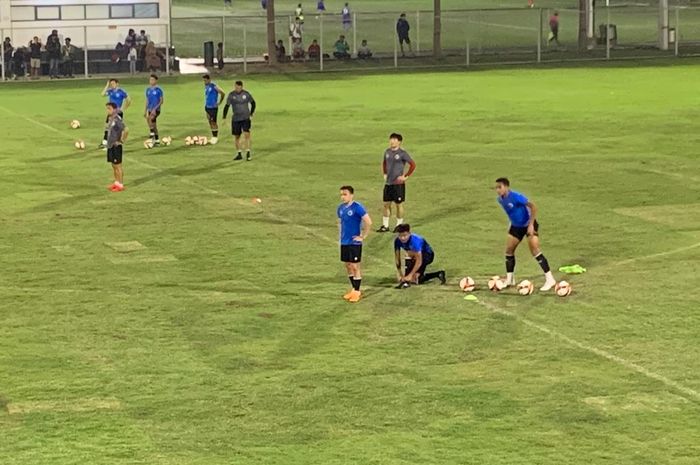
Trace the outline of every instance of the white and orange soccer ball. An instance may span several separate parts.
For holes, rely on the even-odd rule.
[[[534,289],[534,285],[531,281],[527,280],[523,280],[517,285],[517,289],[519,294],[525,296],[530,295],[533,293]]]
[[[193,145],[193,141],[191,136],[187,136],[185,139],[185,145],[188,146]]]
[[[565,297],[571,294],[572,290],[572,286],[566,281],[561,281],[556,284],[555,289],[556,294],[561,297]]]
[[[195,145],[200,145],[200,137],[198,136],[193,136],[192,139],[192,143]]]
[[[74,144],[75,148],[79,150],[84,150],[86,146],[85,142],[82,140],[76,140]]]
[[[74,119],[74,120],[71,121],[70,126],[72,129],[76,129],[80,128],[80,123],[79,121]]]
[[[172,137],[168,136],[164,136],[166,137],[161,138],[161,144],[165,146],[167,146],[171,145],[172,141]]]
[[[146,149],[151,149],[154,147],[154,143],[152,139],[146,139],[143,144]]]
[[[475,281],[470,277],[465,277],[460,280],[459,285],[461,290],[465,292],[470,292],[474,290],[475,288]]]
[[[491,291],[498,292],[502,290],[507,287],[505,281],[499,276],[493,276],[488,282],[488,286]]]

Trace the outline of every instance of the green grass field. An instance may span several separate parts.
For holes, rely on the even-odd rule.
[[[254,122],[255,160],[234,164],[228,137],[215,146],[187,148],[182,141],[186,135],[207,134],[198,78],[162,79],[165,97],[160,133],[177,138],[172,147],[144,150],[143,81],[123,82],[136,101],[125,117],[132,136],[125,150],[126,192],[108,193],[111,171],[102,151],[75,151],[73,141],[81,137],[93,148],[100,140],[104,116],[97,80],[0,85],[2,262],[0,292],[0,456],[3,465],[407,464],[534,464],[695,465],[699,461],[700,367],[697,278],[700,268],[700,162],[697,156],[695,78],[700,66],[519,70],[350,77],[339,75],[249,78],[246,84],[260,105]],[[436,248],[436,265],[448,270],[449,285],[393,290],[392,236],[373,234],[365,247],[364,300],[353,306],[340,299],[348,284],[338,259],[335,218],[339,186],[351,182],[376,223],[380,223],[381,157],[389,131],[401,131],[418,167],[409,185],[406,220]],[[539,206],[543,249],[554,267],[579,262],[589,272],[570,278],[575,290],[569,298],[477,290],[478,303],[464,301],[456,283],[464,275],[484,280],[503,271],[503,248],[507,223],[491,189],[494,178],[505,175]],[[539,268],[523,246],[518,252],[518,277],[542,282]],[[83,123],[77,132],[67,127],[74,117]]]

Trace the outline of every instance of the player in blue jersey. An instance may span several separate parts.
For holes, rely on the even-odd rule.
[[[209,74],[205,74],[203,77],[205,92],[205,110],[212,134],[211,144],[216,144],[218,141],[218,125],[217,121],[218,115],[218,108],[226,96],[223,90],[216,85],[216,83],[212,82]]]
[[[411,233],[410,224],[399,224],[396,228],[397,236],[394,242],[395,260],[399,284],[396,288],[406,288],[413,284],[422,284],[437,277],[444,286],[446,282],[445,270],[441,270],[433,272],[426,272],[426,268],[434,261],[435,254],[431,246],[424,238],[419,235]],[[402,266],[401,250],[403,250],[406,256],[405,265],[405,270]]]
[[[163,91],[158,85],[158,76],[154,74],[151,74],[149,80],[149,86],[146,90],[146,100],[144,116],[148,125],[150,133],[150,137],[156,145],[160,143],[157,125],[157,119],[161,112],[161,108],[164,100],[163,97]]]
[[[117,114],[123,121],[123,112],[128,108],[131,103],[131,99],[128,95],[126,91],[119,86],[119,80],[115,78],[111,78],[107,82],[101,94],[104,97],[108,98],[108,103],[114,103],[117,108]],[[105,149],[107,148],[107,143],[109,116],[106,117],[105,124],[105,129],[102,141],[98,148]]]
[[[361,299],[361,270],[360,266],[362,255],[362,245],[370,230],[372,222],[366,210],[361,204],[354,201],[354,187],[345,185],[340,188],[341,203],[337,209],[340,245],[340,257],[345,266],[353,288],[342,297],[347,301],[355,303]]]
[[[536,205],[526,198],[523,194],[510,190],[510,183],[508,178],[497,178],[495,189],[498,195],[498,201],[508,216],[511,224],[509,229],[506,247],[506,286],[515,285],[514,271],[515,267],[515,251],[521,241],[527,236],[530,251],[541,267],[545,274],[545,283],[539,291],[548,291],[554,287],[556,283],[551,271],[547,260],[540,250],[540,243],[538,233],[539,225],[536,219],[537,211]]]

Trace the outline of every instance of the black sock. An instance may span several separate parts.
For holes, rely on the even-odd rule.
[[[419,283],[423,283],[431,280],[436,278],[440,275],[441,271],[438,271],[434,272],[426,273],[419,278]]]
[[[355,287],[354,280],[354,276],[348,276],[350,282],[352,287],[354,288]]]
[[[212,130],[212,133],[213,137],[218,137],[218,130]]]
[[[158,129],[154,130],[154,134],[155,140],[159,140],[159,135],[157,130]]]
[[[354,290],[359,291],[360,289],[362,279],[360,278],[353,278],[352,281],[353,286]]]
[[[513,273],[515,268],[515,262],[516,264],[515,256],[511,255],[506,255],[505,260],[506,258],[506,271],[509,273]]]
[[[547,273],[550,271],[550,267],[547,260],[544,255],[542,253],[538,254],[535,258],[541,267],[544,272]]]
[[[107,140],[108,135],[108,131],[106,130],[104,131],[103,140]]]

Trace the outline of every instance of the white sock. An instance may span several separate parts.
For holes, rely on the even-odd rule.
[[[403,224],[403,218],[398,218],[396,219],[397,223],[396,225],[398,225],[396,226]]]
[[[512,272],[507,272],[506,281],[508,283],[513,283],[514,281],[514,273]]]
[[[118,181],[115,181],[114,184],[119,187],[123,187],[123,184]]]
[[[387,228],[388,230],[389,226],[390,217],[386,216],[383,216],[382,219],[382,225],[386,228]]]
[[[547,282],[554,282],[555,280],[555,279],[551,271],[545,273],[545,277]]]

